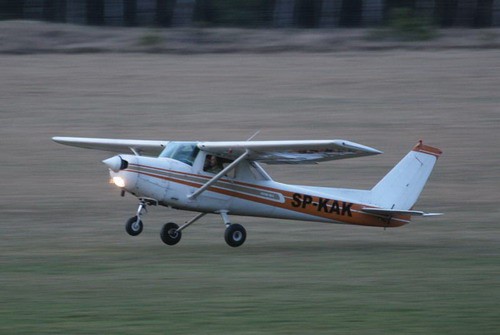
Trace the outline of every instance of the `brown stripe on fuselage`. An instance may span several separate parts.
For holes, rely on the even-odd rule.
[[[360,210],[366,205],[352,203],[326,198],[304,194],[301,196],[306,196],[311,198],[311,202],[304,206],[297,206],[294,202],[294,195],[299,194],[294,192],[238,181],[231,181],[223,179],[207,189],[217,193],[284,209],[300,213],[323,218],[333,221],[357,225],[383,227],[398,227],[410,222],[410,216],[402,215],[396,215],[389,219],[383,216],[364,213]],[[211,180],[210,176],[206,176],[140,165],[130,164],[128,171],[193,187],[200,187],[205,183],[193,181],[194,177],[198,179]],[[271,200],[251,194],[255,191],[251,189],[259,189],[277,193],[281,193],[284,197],[284,203]],[[342,213],[344,209],[343,206],[349,205],[350,210],[349,213],[337,214],[337,208],[332,211],[332,207],[336,201],[338,208],[338,212]],[[325,206],[320,206],[320,201],[327,202],[325,212]],[[251,188],[248,193],[241,189],[245,187]],[[232,183],[238,184],[240,186],[236,190]],[[143,167],[151,171],[150,172],[142,171]],[[134,169],[134,165],[139,169]]]

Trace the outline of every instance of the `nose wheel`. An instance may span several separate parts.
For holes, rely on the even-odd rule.
[[[128,234],[132,236],[136,236],[140,234],[142,232],[143,228],[143,223],[141,219],[137,216],[134,216],[127,220],[125,227]]]
[[[141,198],[136,214],[136,215],[127,220],[125,225],[125,229],[128,234],[132,236],[136,236],[140,234],[143,230],[143,223],[141,219],[145,212],[147,212],[147,205],[157,205],[157,201],[153,199]]]

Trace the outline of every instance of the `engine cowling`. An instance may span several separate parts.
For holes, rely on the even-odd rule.
[[[133,194],[138,194],[138,191],[136,187],[138,179],[139,173],[138,175],[137,157],[132,155],[121,154],[121,155],[114,156],[103,161],[103,163],[109,168],[110,178],[111,176],[110,182],[114,184],[121,189],[129,192]]]

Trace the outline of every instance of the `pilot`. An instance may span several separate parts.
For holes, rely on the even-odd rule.
[[[223,168],[222,165],[217,157],[213,155],[208,155],[206,159],[204,167],[204,171],[212,173],[216,173],[220,172]]]

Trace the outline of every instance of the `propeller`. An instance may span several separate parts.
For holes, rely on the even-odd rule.
[[[114,156],[112,157],[102,161],[108,168],[115,172],[118,172],[127,168],[128,167],[128,163],[125,159],[124,161],[120,156]]]

